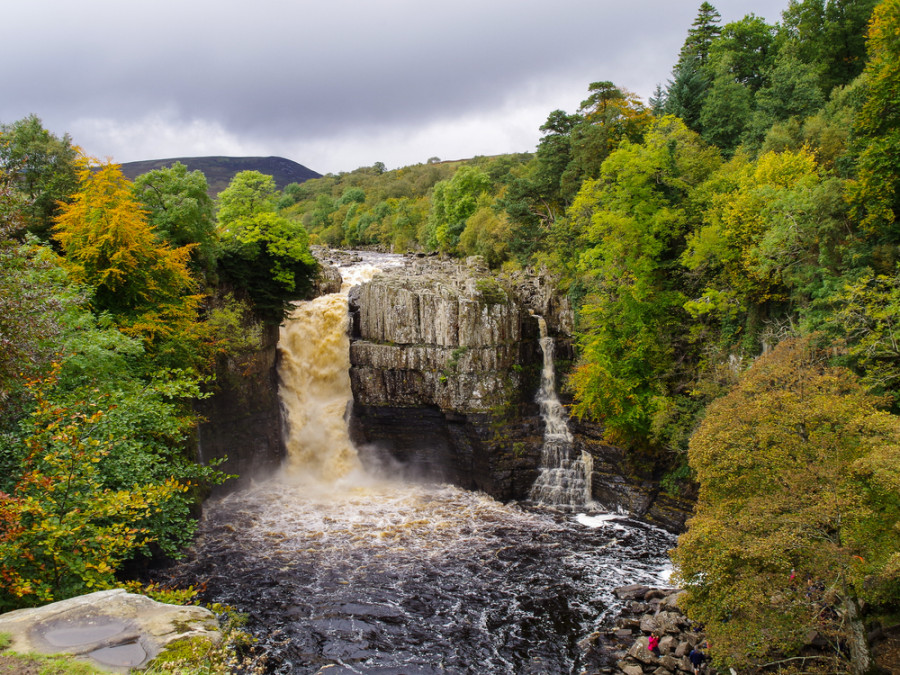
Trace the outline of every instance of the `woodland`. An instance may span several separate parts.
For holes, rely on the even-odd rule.
[[[49,133],[36,115],[0,127],[0,611],[111,586],[130,563],[150,555],[177,556],[193,533],[194,505],[223,474],[191,462],[192,401],[215,390],[216,363],[237,362],[258,347],[262,324],[279,322],[290,300],[307,296],[316,268],[309,244],[484,257],[498,277],[524,269],[555,277],[577,311],[577,358],[565,380],[574,415],[602,422],[609,441],[653,460],[665,490],[696,492],[695,513],[672,555],[689,617],[706,625],[717,665],[749,670],[777,662],[802,672],[869,672],[868,626],[900,620],[900,77],[900,0],[792,0],[774,25],[752,15],[724,25],[712,4],[702,3],[667,82],[646,103],[613,81],[594,81],[576,112],[550,111],[535,152],[448,162],[438,160],[390,171],[381,163],[276,189],[270,176],[242,171],[213,202],[204,176],[177,163],[126,181],[117,166],[83,157],[70,138]],[[801,656],[811,629],[827,642],[825,655]]]

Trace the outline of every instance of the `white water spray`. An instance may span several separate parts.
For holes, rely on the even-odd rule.
[[[591,457],[586,453],[576,456],[572,436],[568,428],[568,416],[556,393],[554,359],[554,339],[549,337],[545,318],[535,315],[539,323],[540,343],[543,355],[543,365],[538,401],[545,426],[540,472],[531,490],[530,496],[532,500],[546,504],[576,506],[587,504],[591,502]]]

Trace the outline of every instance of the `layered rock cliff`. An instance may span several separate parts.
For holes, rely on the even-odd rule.
[[[480,489],[504,500],[522,495],[534,480],[541,439],[540,419],[533,398],[537,357],[536,321],[517,295],[514,284],[493,278],[479,260],[471,259],[465,264],[415,260],[402,270],[387,273],[351,291],[351,380],[354,396],[351,431],[365,461],[376,463],[400,459],[409,473]]]
[[[403,270],[392,271],[351,290],[351,380],[354,397],[350,431],[366,462],[417,476],[450,481],[467,488],[480,489],[500,499],[525,499],[538,473],[544,425],[536,401],[541,363],[536,314],[543,316],[556,344],[557,358],[564,362],[572,359],[573,314],[566,300],[545,276],[524,274],[496,279],[477,257],[463,263],[414,258]],[[600,504],[651,517],[672,530],[682,526],[690,506],[662,496],[651,472],[634,470],[625,451],[605,444],[601,426],[572,420],[575,448],[593,457],[592,496]]]

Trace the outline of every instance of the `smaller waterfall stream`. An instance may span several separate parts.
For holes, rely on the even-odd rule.
[[[568,416],[556,393],[554,358],[555,354],[554,339],[549,336],[546,322],[543,317],[535,315],[539,323],[540,343],[543,355],[543,364],[538,401],[545,427],[540,473],[531,489],[530,498],[537,502],[559,506],[581,506],[591,502],[591,457],[585,453],[578,454],[573,445],[573,439],[567,424]]]

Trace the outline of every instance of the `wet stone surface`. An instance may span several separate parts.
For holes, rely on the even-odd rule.
[[[662,531],[628,519],[601,519],[602,526],[586,527],[569,514],[503,505],[482,495],[446,486],[374,486],[331,495],[309,494],[307,487],[273,483],[208,504],[198,540],[187,561],[163,573],[160,578],[186,584],[206,583],[205,600],[229,604],[250,616],[249,628],[260,637],[271,673],[539,673],[578,673],[581,653],[578,642],[612,616],[622,603],[611,591],[629,582],[658,583],[673,537]]]

